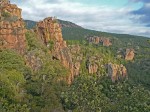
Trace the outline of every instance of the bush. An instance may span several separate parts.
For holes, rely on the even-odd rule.
[[[52,40],[48,42],[49,48],[49,50],[53,50],[54,46],[54,42]]]
[[[11,17],[10,13],[8,12],[3,11],[2,14],[3,17],[6,18]]]

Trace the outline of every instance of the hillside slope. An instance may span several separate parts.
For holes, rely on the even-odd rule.
[[[92,36],[96,36],[105,37],[109,38],[113,44],[112,45],[110,49],[116,54],[120,48],[121,49],[125,50],[127,48],[133,48],[135,51],[135,57],[134,62],[127,63],[127,65],[126,65],[129,71],[129,79],[132,83],[137,84],[143,84],[144,86],[149,88],[150,86],[150,82],[149,84],[150,78],[150,69],[147,68],[149,68],[150,60],[150,39],[146,37],[132,35],[124,34],[119,34],[103,32],[86,29],[67,21],[64,21],[60,20],[60,23],[63,24],[62,30],[63,38],[69,42],[78,41],[82,43],[82,41],[87,41],[87,38]],[[141,67],[140,69],[138,68]],[[68,27],[65,27],[66,26]]]
[[[29,28],[36,28],[33,30],[28,30],[24,27],[24,23],[21,14],[22,10],[15,5],[11,4],[8,0],[1,0],[1,7],[2,11],[0,25],[1,25],[0,32],[0,112],[75,112],[150,112],[150,76],[149,72],[150,60],[150,40],[146,38],[129,35],[122,35],[99,32],[84,29],[72,23],[63,21],[61,26],[56,19],[52,17],[48,17],[41,21],[32,23],[32,21],[27,21]],[[65,34],[62,35],[62,27]],[[67,39],[63,40],[63,35]]]
[[[61,28],[81,28],[82,30],[82,27],[78,25],[76,25],[76,24],[71,22],[58,19],[57,18],[57,22],[63,27]],[[28,20],[24,20],[25,24],[27,29],[31,29],[35,27],[37,22],[36,21]]]

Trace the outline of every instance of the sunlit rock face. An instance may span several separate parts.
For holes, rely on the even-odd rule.
[[[125,60],[133,60],[134,58],[134,54],[135,56],[134,51],[134,49],[126,49],[125,58]]]
[[[121,65],[109,63],[108,66],[108,75],[111,77],[112,81],[113,82],[127,78],[127,71],[126,67],[121,64]]]
[[[64,41],[62,35],[61,26],[58,24],[56,19],[52,17],[47,17],[49,18],[46,18],[42,21],[38,22],[36,28],[35,32],[37,33],[38,37],[50,50],[54,58],[55,59],[60,60],[64,66],[70,70],[70,74],[67,78],[67,81],[70,85],[72,81],[73,81],[75,73],[74,75],[74,66],[72,60],[71,54],[69,49],[66,43],[66,41]],[[78,69],[79,65],[76,63],[75,67]]]
[[[0,3],[1,3],[0,12],[1,12],[0,15],[0,48],[5,49],[5,48],[9,49],[13,49],[21,54],[24,54],[26,45],[25,36],[25,26],[22,18],[21,13],[22,10],[15,5],[13,4],[9,4],[11,3],[7,0],[1,0]]]

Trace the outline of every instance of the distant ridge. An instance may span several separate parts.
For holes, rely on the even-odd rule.
[[[57,20],[59,24],[62,24],[60,25],[64,28],[84,28],[76,24],[71,22],[58,19]],[[38,21],[27,20],[23,20],[26,22],[25,23],[27,29],[31,29],[35,27],[37,22]]]
[[[121,38],[119,39],[128,41],[128,39],[139,39],[137,40],[150,39],[146,37],[144,39],[144,36],[139,36],[128,34],[122,34],[112,33],[99,31],[87,29],[80,26],[76,24],[69,21],[68,21],[57,19],[58,23],[61,24],[62,28],[63,39],[64,38],[66,40],[85,40],[86,37],[93,36],[99,36],[112,37]],[[24,20],[25,24],[27,29],[31,29],[35,27],[37,22],[36,21],[28,20]]]
[[[84,28],[76,24],[69,21],[66,21],[58,19],[58,23],[60,23],[64,29],[65,27],[69,28]]]
[[[26,28],[29,29],[31,29],[35,27],[37,22],[36,21],[28,20],[24,20]]]

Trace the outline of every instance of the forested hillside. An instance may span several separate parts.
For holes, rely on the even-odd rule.
[[[135,51],[135,56],[134,61],[126,63],[126,65],[129,71],[129,76],[130,76],[129,80],[135,84],[141,84],[149,88],[150,86],[150,82],[149,84],[150,78],[150,68],[149,70],[150,62],[150,39],[146,37],[137,36],[133,35],[123,34],[118,34],[103,32],[91,30],[80,27],[74,27],[74,25],[71,25],[69,26],[71,27],[62,27],[62,30],[63,38],[69,42],[80,42],[87,41],[87,37],[93,36],[97,36],[110,38],[111,42],[113,43],[111,47],[109,49],[115,54],[113,55],[117,55],[118,50],[121,49],[125,50],[127,48],[133,48]],[[61,20],[60,21],[61,21],[60,23],[67,24],[63,26],[68,26],[68,22]],[[79,25],[75,25],[76,26],[78,26]],[[28,24],[27,22],[26,24]]]
[[[25,26],[21,14],[21,9],[6,0],[1,1],[2,8],[0,36],[0,112],[150,112],[150,38],[123,34],[115,34],[85,29],[73,23],[56,19],[52,17],[48,17],[38,22],[26,20],[26,25]]]

